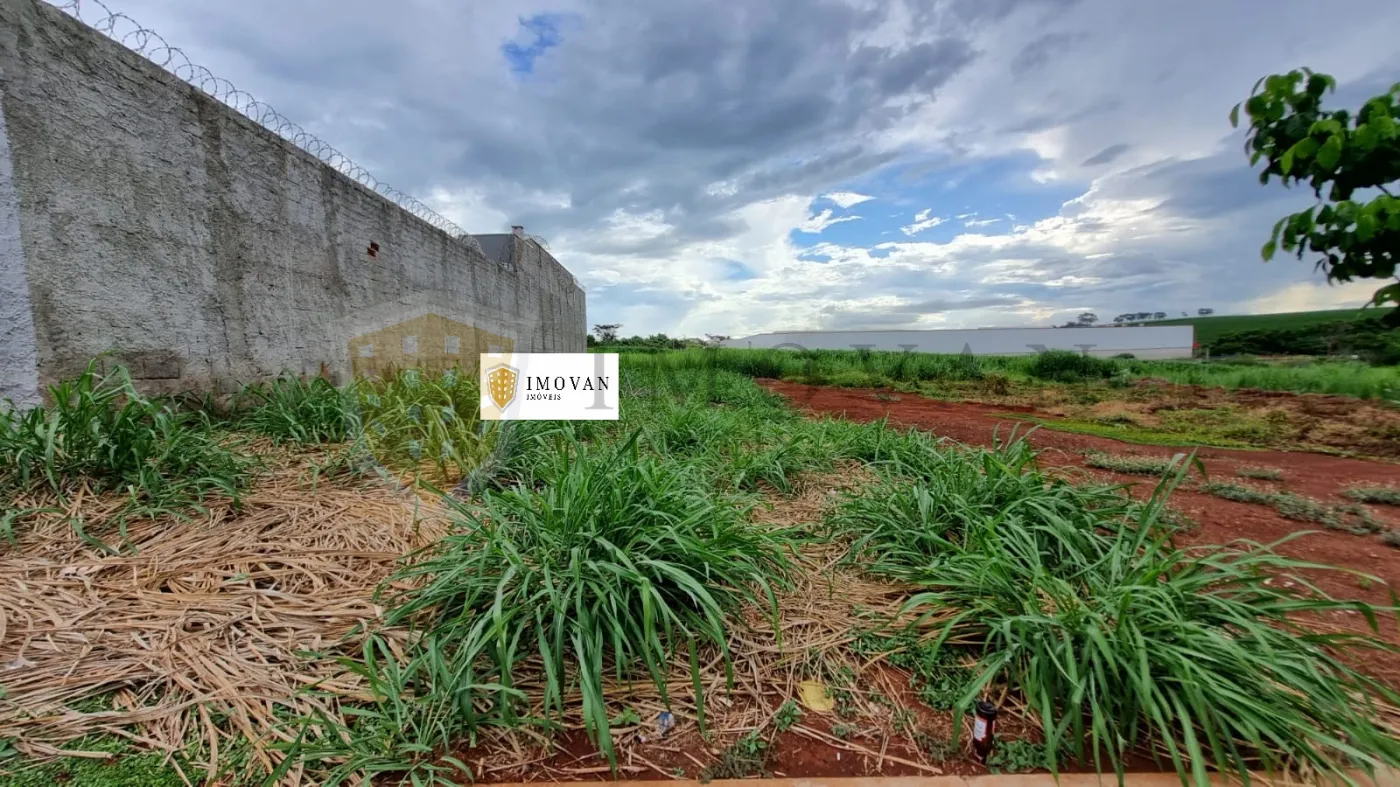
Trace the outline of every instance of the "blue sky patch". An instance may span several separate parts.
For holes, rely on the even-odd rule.
[[[823,243],[866,248],[882,243],[924,242],[945,243],[964,233],[1009,234],[1015,225],[1031,223],[1057,214],[1064,203],[1085,193],[1088,183],[1038,183],[1030,176],[1042,163],[1035,154],[1020,154],[981,161],[930,168],[927,164],[885,170],[872,177],[846,184],[835,191],[849,191],[875,197],[844,209],[820,198],[811,206],[814,214],[831,209],[833,218],[860,216],[861,220],[832,223],[818,234],[795,230],[790,237],[800,249]]]
[[[528,17],[521,17],[519,21],[524,42],[514,41],[503,44],[501,48],[502,53],[510,65],[511,71],[518,75],[527,75],[533,73],[536,60],[551,48],[559,45],[563,39],[560,28],[565,19],[561,14],[539,14]]]
[[[728,281],[740,281],[756,278],[756,273],[746,265],[738,261],[732,260],[722,260],[723,270],[723,278]]]

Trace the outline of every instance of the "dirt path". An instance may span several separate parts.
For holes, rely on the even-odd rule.
[[[900,393],[825,387],[766,380],[761,383],[807,410],[866,421],[888,417],[892,423],[924,429],[969,445],[990,445],[998,432],[1004,437],[1016,426],[1024,434],[1029,425],[1012,417],[1037,412],[1032,408],[1000,408],[970,403],[949,402]],[[1241,481],[1234,473],[1240,466],[1265,466],[1281,469],[1284,478],[1277,482],[1247,481],[1255,486],[1268,486],[1332,503],[1349,502],[1340,493],[1356,483],[1400,484],[1400,465],[1311,453],[1202,448],[1197,452],[1213,479]],[[1298,537],[1277,550],[1292,557],[1353,569],[1380,578],[1380,584],[1328,571],[1315,578],[1319,585],[1334,595],[1388,605],[1390,587],[1400,592],[1400,549],[1389,547],[1373,535],[1361,536],[1335,531],[1323,531]],[[1184,538],[1192,544],[1223,544],[1239,538],[1268,543],[1300,531],[1320,530],[1320,526],[1286,519],[1267,506],[1225,500],[1181,487],[1173,496],[1173,507],[1191,516],[1200,526]],[[1169,457],[1186,449],[1127,443],[1107,438],[1041,429],[1030,435],[1031,443],[1043,451],[1042,466],[1069,465],[1084,468],[1084,451]],[[1136,483],[1135,493],[1149,494],[1156,479],[1086,468],[1092,475],[1105,480]],[[1376,505],[1369,507],[1375,519],[1400,530],[1400,508]],[[1388,659],[1387,671],[1400,675],[1400,659]]]

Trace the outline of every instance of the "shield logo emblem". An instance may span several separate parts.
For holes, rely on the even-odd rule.
[[[502,364],[491,369],[487,374],[488,394],[497,407],[503,410],[515,399],[518,378],[518,370],[508,365]]]

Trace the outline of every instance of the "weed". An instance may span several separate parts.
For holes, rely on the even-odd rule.
[[[1085,462],[1088,466],[1120,473],[1160,476],[1167,472],[1174,464],[1172,458],[1126,454],[1114,454],[1099,452],[1091,452],[1086,455]]]
[[[1266,505],[1273,508],[1286,519],[1315,523],[1328,528],[1360,535],[1377,532],[1382,527],[1363,506],[1352,504],[1331,505],[1288,492],[1260,489],[1230,482],[1210,481],[1200,485],[1199,491],[1233,501]]]
[[[285,441],[314,444],[344,442],[354,433],[357,424],[352,401],[353,393],[343,392],[324,378],[314,377],[308,380],[296,377],[285,376],[271,383],[247,386],[235,397],[235,410],[243,413],[237,422],[240,428],[270,437],[279,442]]]
[[[940,762],[952,759],[958,754],[958,748],[956,742],[950,739],[935,737],[924,732],[920,731],[914,733],[913,738],[915,744],[931,761]]]
[[[1380,535],[1380,540],[1388,546],[1400,548],[1400,531],[1394,530],[1388,530]]]
[[[801,717],[802,713],[801,707],[797,703],[792,700],[788,700],[783,703],[775,714],[773,721],[775,728],[780,732],[785,732],[795,725]]]
[[[612,717],[609,721],[609,726],[613,728],[624,727],[633,727],[641,724],[641,719],[638,713],[632,707],[628,707]]]
[[[1057,513],[979,518],[965,523],[963,536],[908,577],[928,590],[911,598],[908,606],[935,615],[961,610],[941,628],[940,638],[975,638],[983,655],[959,705],[965,710],[988,685],[1005,682],[1021,693],[1047,733],[1046,764],[1054,771],[1066,758],[1105,757],[1121,777],[1125,753],[1146,737],[1162,742],[1179,776],[1206,785],[1209,768],[1240,774],[1256,763],[1268,770],[1302,768],[1335,775],[1348,761],[1367,769],[1400,762],[1400,743],[1374,723],[1371,706],[1355,697],[1400,703],[1399,693],[1332,657],[1331,648],[1349,645],[1395,650],[1376,638],[1308,631],[1297,621],[1308,614],[1359,611],[1377,632],[1376,610],[1365,603],[1333,600],[1298,578],[1304,594],[1272,583],[1273,578],[1316,567],[1255,546],[1192,553],[1174,546],[1170,534],[1152,526],[1167,496],[1184,475],[1184,467],[1163,482],[1135,520],[1102,520],[1097,528],[1078,525]]]
[[[84,485],[96,491],[119,491],[128,498],[121,517],[181,513],[214,494],[235,498],[249,479],[252,462],[231,452],[217,442],[207,413],[178,410],[137,393],[126,369],[119,367],[102,376],[93,361],[82,375],[49,388],[50,405],[19,412],[0,408],[0,502],[8,503],[5,497],[38,487],[64,497]],[[17,512],[12,511],[3,519],[5,535],[12,539]]]
[[[892,714],[892,725],[895,732],[901,734],[910,734],[914,732],[916,728],[918,720],[917,716],[912,710],[902,707],[895,707]]]
[[[0,782],[9,787],[52,787],[59,784],[75,787],[182,787],[186,784],[177,771],[166,763],[166,754],[159,752],[137,752],[127,740],[111,735],[93,735],[64,745],[69,750],[111,753],[111,758],[66,757],[47,764],[28,766],[15,762],[13,758],[0,760]]]
[[[855,736],[860,732],[857,726],[841,722],[837,722],[831,726],[830,733],[835,737],[843,740],[847,740]]]
[[[415,469],[426,463],[443,482],[452,482],[469,476],[485,465],[495,450],[501,431],[498,423],[484,423],[479,420],[480,396],[477,377],[453,369],[437,375],[407,369],[387,379],[363,379],[356,382],[354,390],[365,445],[376,459],[392,469]]]
[[[1275,481],[1283,479],[1283,471],[1279,468],[1259,466],[1243,466],[1236,469],[1236,475],[1240,477],[1261,480],[1273,480]]]
[[[699,781],[703,784],[716,779],[737,779],[768,776],[766,771],[772,755],[769,745],[755,732],[748,733],[729,746],[718,755],[718,761],[707,766],[700,772]]]
[[[987,759],[987,768],[993,773],[1019,773],[1038,770],[1047,766],[1046,745],[1025,740],[1011,740],[998,740]]]
[[[1365,503],[1400,506],[1400,487],[1389,485],[1385,486],[1377,485],[1359,485],[1347,489],[1343,494],[1347,497],[1358,502]]]
[[[1050,350],[1037,354],[1027,369],[1028,374],[1035,378],[1058,382],[1078,382],[1096,379],[1107,379],[1113,375],[1117,366],[1111,361],[1067,350]]]
[[[582,693],[585,728],[608,758],[614,756],[602,688],[605,661],[621,676],[640,664],[665,694],[665,666],[675,651],[689,652],[698,704],[703,708],[696,648],[703,643],[726,647],[725,615],[747,600],[768,597],[788,570],[781,533],[748,525],[744,508],[715,496],[695,466],[647,457],[638,452],[635,433],[623,445],[602,450],[575,443],[559,448],[553,482],[539,490],[523,488],[484,492],[479,506],[457,505],[463,527],[440,543],[435,555],[405,570],[397,580],[426,582],[393,601],[386,623],[408,622],[430,612],[434,615],[416,658],[451,662],[467,675],[478,661],[502,686],[513,686],[516,671],[531,654],[539,658],[545,671],[545,711],[561,712],[571,673]],[[434,691],[456,692],[450,682]]]
[[[869,654],[885,653],[887,663],[910,673],[910,683],[922,703],[935,710],[948,710],[955,707],[971,678],[971,673],[960,655],[950,648],[941,648],[932,639],[921,639],[916,632],[906,630],[892,636],[860,635],[852,645],[858,652]]]

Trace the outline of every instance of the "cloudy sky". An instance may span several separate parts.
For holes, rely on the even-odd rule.
[[[624,334],[741,335],[767,330],[1050,325],[1091,309],[1104,318],[1129,311],[1252,313],[1361,304],[1376,285],[1327,287],[1308,262],[1280,258],[1264,265],[1257,253],[1275,219],[1309,202],[1307,194],[1258,185],[1226,116],[1260,76],[1304,65],[1335,75],[1343,85],[1334,100],[1352,105],[1400,80],[1400,5],[1392,0],[1354,0],[1336,14],[1303,0],[332,0],[241,0],[237,3],[107,0],[218,73],[278,108],[395,186],[418,196],[472,232],[498,232],[517,222],[541,237],[587,289],[589,323],[622,322]]]

